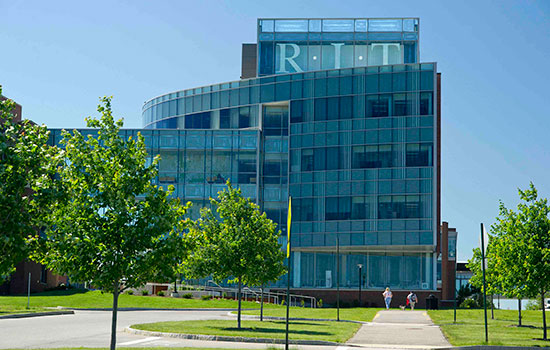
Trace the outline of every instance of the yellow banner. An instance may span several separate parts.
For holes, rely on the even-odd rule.
[[[288,211],[287,222],[287,258],[291,257],[290,256],[290,242],[291,224],[291,209],[292,205],[291,201],[291,197],[289,197]]]

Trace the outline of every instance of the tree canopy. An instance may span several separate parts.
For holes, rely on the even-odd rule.
[[[550,241],[550,210],[547,199],[539,198],[535,186],[531,183],[528,190],[518,190],[521,201],[516,211],[507,208],[504,204],[500,202],[500,212],[496,222],[491,228],[492,233],[487,253],[489,268],[488,280],[491,285],[487,288],[511,297],[522,298],[534,298],[538,296],[543,297],[545,293],[550,290]],[[480,255],[474,251],[474,258],[469,265],[474,273],[473,282],[479,284],[480,276]],[[545,311],[543,307],[543,338],[547,339]]]
[[[241,190],[233,187],[228,180],[226,189],[218,193],[218,199],[210,199],[211,209],[207,207],[201,209],[201,216],[190,230],[190,239],[194,240],[200,246],[190,256],[186,266],[188,275],[194,277],[205,277],[211,275],[217,282],[232,277],[239,285],[239,295],[241,284],[255,287],[277,279],[287,271],[283,264],[284,254],[278,241],[280,232],[276,230],[276,224],[271,220],[267,218],[265,213],[261,213],[257,204],[242,196]],[[239,298],[238,324],[240,328],[240,296]]]
[[[136,138],[125,139],[119,136],[122,120],[114,121],[111,109],[111,98],[103,97],[98,108],[101,118],[86,118],[88,128],[97,128],[97,136],[83,136],[77,129],[71,133],[64,131],[61,143],[64,147],[63,160],[58,169],[58,180],[53,184],[60,195],[52,208],[52,213],[38,255],[50,268],[59,273],[68,275],[74,281],[88,281],[95,287],[113,293],[113,324],[111,349],[116,341],[116,314],[118,295],[123,289],[142,285],[157,276],[168,262],[164,259],[178,254],[184,257],[186,250],[186,242],[182,236],[186,223],[184,217],[187,207],[181,206],[178,199],[170,198],[173,188],[166,191],[153,183],[157,175],[158,155],[149,165],[143,137],[139,132]]]
[[[28,120],[16,121],[11,112],[15,105],[11,100],[0,101],[0,219],[0,280],[8,277],[15,269],[15,265],[29,256],[30,250],[29,240],[38,234],[39,228],[43,226],[43,219],[53,197],[48,184],[52,181],[57,160],[57,148],[48,146],[49,133],[45,126],[36,125]],[[3,91],[0,85],[0,96]]]

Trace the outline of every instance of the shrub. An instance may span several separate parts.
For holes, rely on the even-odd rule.
[[[300,305],[301,307],[305,307],[305,301],[303,299],[300,301]]]
[[[165,296],[165,295],[164,291],[161,290],[157,292],[157,296],[162,296],[160,297],[164,296]]]
[[[540,299],[538,300],[530,300],[526,303],[525,308],[525,310],[542,310],[541,303]]]
[[[477,302],[473,299],[466,299],[460,304],[460,308],[471,309],[478,308],[478,306]]]
[[[192,294],[190,293],[186,293],[182,295],[182,298],[186,299],[190,299],[192,298]]]
[[[223,298],[227,298],[228,296],[226,292],[223,292],[222,296]]]
[[[212,295],[203,295],[202,294],[201,299],[207,301],[205,300],[209,300],[212,299]]]
[[[150,293],[146,290],[141,290],[141,294],[144,296],[146,296]]]
[[[135,292],[131,289],[128,289],[126,292],[127,295],[133,295],[134,293]]]
[[[322,308],[323,306],[323,300],[321,299],[320,298],[317,302],[317,306],[318,308]]]

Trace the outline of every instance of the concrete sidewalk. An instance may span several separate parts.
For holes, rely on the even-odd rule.
[[[387,311],[381,311],[377,313],[372,322],[363,325],[353,338],[348,341],[347,344],[365,347],[393,348],[406,349],[431,349],[441,347],[449,347],[450,345],[442,333],[438,326],[435,326],[425,311],[414,311],[391,310]]]

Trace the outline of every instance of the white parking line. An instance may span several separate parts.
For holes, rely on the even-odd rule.
[[[133,345],[148,342],[156,340],[161,339],[161,337],[148,337],[148,338],[131,341],[117,344],[122,346],[125,345]]]

